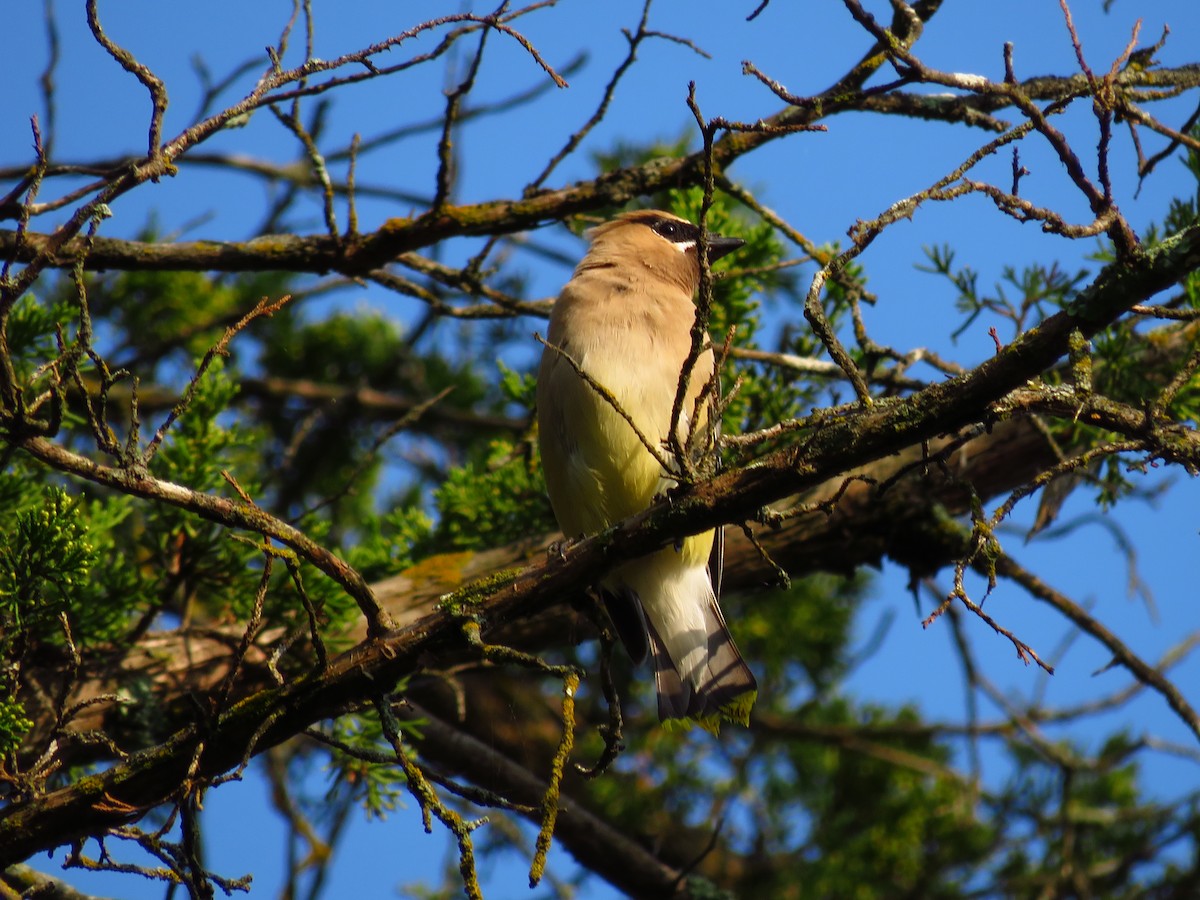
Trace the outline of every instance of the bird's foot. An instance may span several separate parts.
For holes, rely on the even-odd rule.
[[[581,536],[573,538],[569,538],[565,537],[561,540],[554,541],[549,544],[546,552],[549,559],[561,562],[566,560],[566,551],[583,540],[585,536]]]

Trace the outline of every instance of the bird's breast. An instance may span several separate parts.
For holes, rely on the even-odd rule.
[[[609,283],[604,291],[584,291],[574,281],[561,297],[552,316],[549,340],[555,349],[546,349],[539,379],[539,411],[545,468],[550,495],[563,529],[590,533],[646,508],[673,480],[647,444],[662,458],[670,459],[664,443],[669,430],[681,370],[690,351],[694,308],[689,297],[654,296],[627,284],[624,289]],[[706,352],[697,362],[681,417],[681,432],[686,436],[694,398],[710,378],[711,354]],[[582,379],[564,357],[569,357],[587,376]]]

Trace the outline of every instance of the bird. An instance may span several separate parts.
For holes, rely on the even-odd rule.
[[[668,440],[681,374],[691,350],[700,275],[698,249],[701,232],[696,224],[660,209],[627,212],[588,231],[589,248],[553,305],[537,378],[536,396],[538,443],[549,498],[558,523],[567,538],[592,535],[642,511],[679,483],[679,464],[671,461]],[[718,529],[681,539],[646,556],[618,565],[597,585],[618,636],[635,664],[653,660],[659,721],[685,720],[715,732],[722,719],[746,724],[757,693],[756,680],[735,645],[718,604],[724,534]],[[678,421],[677,448],[700,447],[715,460],[714,353],[707,340],[693,366]],[[745,244],[741,239],[707,234],[707,258],[714,261]]]

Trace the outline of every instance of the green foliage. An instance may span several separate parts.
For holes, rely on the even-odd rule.
[[[531,444],[515,445],[509,442],[497,440],[489,443],[483,452],[463,466],[449,471],[445,482],[434,492],[439,515],[435,538],[437,548],[472,549],[493,546],[553,530],[554,526],[536,453]]]
[[[1181,162],[1195,183],[1195,188],[1191,196],[1181,196],[1172,198],[1160,230],[1154,223],[1147,230],[1147,243],[1151,244],[1157,241],[1162,233],[1169,234],[1176,233],[1200,221],[1200,153],[1189,147],[1185,151]],[[1191,129],[1191,136],[1195,139],[1200,139],[1200,124]],[[1187,281],[1194,286],[1200,273],[1193,271]]]
[[[433,530],[433,521],[423,509],[414,505],[401,505],[382,515],[371,514],[361,519],[355,543],[348,550],[347,561],[369,580],[380,579],[396,573],[412,565],[430,541]]]
[[[0,679],[0,758],[4,758],[18,750],[26,735],[35,724],[25,713],[24,705],[14,696],[14,686],[6,679]]]
[[[753,597],[732,596],[723,602],[737,628],[738,643],[746,657],[761,660],[764,686],[760,691],[761,702],[789,707],[797,690],[806,686],[815,694],[822,695],[845,677],[850,666],[849,647],[854,619],[870,580],[867,575],[845,578],[820,574],[794,580],[786,591],[772,592],[770,603],[755,602]]]
[[[394,320],[367,310],[334,313],[318,321],[307,321],[298,314],[285,310],[260,327],[258,334],[263,343],[259,364],[274,376],[296,385],[294,396],[265,397],[258,401],[259,414],[271,437],[266,443],[268,483],[278,508],[294,513],[318,504],[339,530],[353,528],[375,510],[374,491],[385,461],[379,449],[400,414],[366,415],[352,395],[356,389],[370,389],[410,400],[413,405],[444,393],[437,408],[463,411],[502,408],[501,394],[467,356],[457,363],[440,350],[418,353]],[[351,395],[340,401],[303,402],[308,386],[341,388]],[[453,445],[453,438],[417,415],[409,430],[413,434],[429,431]],[[422,487],[425,480],[436,481],[442,472],[419,467],[409,474],[418,476],[417,484],[404,487]],[[412,434],[403,439],[405,447],[415,447],[417,438]]]
[[[79,500],[70,498],[62,489],[51,487],[45,490],[40,503],[32,507],[11,509],[0,540],[0,643],[7,655],[14,645],[39,643],[62,628],[59,617],[75,607],[76,587],[86,581],[97,558],[96,550],[88,540],[88,531],[80,513]]]
[[[158,582],[159,602],[166,608],[182,612],[195,603],[214,615],[230,612],[240,617],[248,615],[253,603],[258,575],[250,563],[260,555],[254,548],[234,539],[228,529],[166,504],[139,522],[136,538],[142,561],[149,566],[147,589],[166,572],[169,577]],[[257,448],[262,439],[260,430],[225,415],[239,388],[218,357],[197,384],[189,409],[175,421],[150,467],[156,476],[201,491],[232,497],[238,497],[225,475],[235,478],[241,490],[251,497],[260,495],[261,463]]]
[[[533,409],[535,404],[536,388],[536,376],[531,372],[523,374],[509,368],[502,361],[498,361],[497,366],[500,373],[499,388],[507,400],[526,410]]]
[[[336,806],[348,801],[361,805],[369,818],[384,819],[390,813],[403,806],[403,798],[407,793],[407,779],[399,765],[381,765],[378,760],[390,757],[394,752],[375,715],[342,716],[332,724],[331,735],[341,746],[331,750],[328,768],[330,782],[321,803]],[[420,736],[420,722],[398,720],[402,738],[407,739]],[[409,743],[409,752],[416,753]]]
[[[288,276],[280,273],[263,273],[218,279],[204,273],[184,271],[125,271],[113,275],[90,278],[88,282],[93,316],[104,319],[107,327],[114,329],[109,350],[120,358],[135,357],[144,362],[157,362],[172,355],[180,362],[202,355],[220,338],[226,328],[241,318],[264,296],[279,296],[287,291]],[[154,231],[146,231],[140,239],[151,241],[155,239]],[[139,374],[146,378],[148,371],[139,365]]]
[[[1180,837],[1174,817],[1179,811],[1145,801],[1138,782],[1139,765],[1130,760],[1140,741],[1127,733],[1118,732],[1109,736],[1095,754],[1098,765],[1063,767],[1057,760],[1024,745],[1008,745],[1014,771],[1000,792],[989,800],[993,817],[1034,835],[1033,839],[1012,845],[997,861],[997,881],[1006,896],[1028,896],[1049,893],[1057,883],[1072,884],[1072,870],[1085,874],[1093,896],[1150,896],[1153,889],[1167,891],[1179,872],[1177,864],[1163,856],[1163,849]],[[1055,755],[1064,762],[1083,759],[1082,748],[1063,741],[1056,745]],[[1143,859],[1141,871],[1109,865],[1113,859]],[[1176,896],[1169,892],[1155,896]]]
[[[73,319],[72,311],[65,299],[41,300],[30,293],[17,300],[8,318],[5,331],[17,374],[22,380],[31,379],[35,367],[57,357],[56,334],[56,324]]]
[[[218,417],[226,411],[238,393],[237,383],[224,369],[223,360],[216,358],[203,378],[198,381],[188,409],[172,426],[153,464],[155,473],[198,490],[214,490],[227,484],[221,474],[220,464],[229,467],[241,462],[243,471],[253,472],[251,455],[243,449],[256,437],[235,420],[224,426],[218,422]],[[250,475],[241,487],[252,493],[258,488]]]
[[[797,724],[828,736],[824,741],[800,742],[769,756],[773,772],[768,778],[770,794],[782,802],[787,795],[801,802],[810,817],[806,836],[787,876],[812,892],[805,896],[856,897],[897,896],[960,897],[993,845],[993,829],[977,818],[971,788],[944,768],[951,754],[919,727],[920,717],[911,709],[888,710],[836,700],[802,712]],[[869,737],[845,743],[841,736],[874,729],[895,734],[873,746]],[[776,827],[790,832],[788,823],[780,821]],[[781,880],[777,889],[784,890],[788,882]]]
[[[16,675],[39,645],[64,643],[69,639],[77,649],[115,639],[127,624],[130,611],[126,602],[114,603],[107,590],[123,581],[122,567],[114,563],[112,529],[121,521],[130,506],[124,499],[90,500],[39,480],[24,466],[16,463],[0,475],[0,625],[0,656],[5,662],[0,678],[0,758],[17,750],[34,724],[18,694],[20,682]]]
[[[1063,271],[1056,261],[1048,265],[1033,264],[1019,269],[1010,265],[1002,266],[1000,282],[994,285],[992,294],[983,293],[978,285],[978,273],[968,266],[954,268],[955,252],[949,245],[923,248],[928,262],[917,266],[918,270],[937,275],[948,280],[957,292],[956,307],[966,316],[951,335],[955,340],[969,329],[982,315],[988,314],[995,320],[1008,322],[1014,337],[1065,306],[1091,275],[1085,268],[1072,273]]]
[[[928,263],[917,268],[947,279],[957,293],[957,307],[966,317],[953,335],[962,335],[982,314],[1011,323],[1013,335],[1019,334],[1069,303],[1091,274],[1085,269],[1069,275],[1056,264],[1035,264],[1019,270],[1009,265],[1002,268],[1002,282],[995,287],[993,296],[982,293],[978,286],[978,273],[969,267],[956,267],[953,247],[924,248]],[[1085,350],[1095,383],[1087,389],[1139,408],[1152,404],[1176,374],[1180,348],[1170,346],[1186,336],[1173,330],[1147,336],[1145,322],[1126,317],[1095,335]],[[1135,488],[1121,457],[1109,457],[1090,479],[1098,505],[1106,509]],[[1081,448],[1098,445],[1109,439],[1110,434],[1080,421],[1058,420],[1046,425],[1065,445]],[[1194,375],[1179,387],[1164,412],[1179,421],[1200,423],[1200,377]],[[1146,243],[1153,246],[1164,232],[1171,233],[1197,222],[1196,201],[1191,198],[1174,199],[1161,229],[1155,225],[1147,229]],[[1173,305],[1185,309],[1200,309],[1200,272],[1192,272],[1184,281]],[[1111,245],[1107,244],[1091,257],[1100,264],[1108,265],[1117,259]],[[1069,369],[1045,373],[1043,381],[1057,385],[1071,380]],[[1189,168],[1200,177],[1196,154],[1189,154]],[[1192,337],[1187,351],[1196,352],[1200,339]]]

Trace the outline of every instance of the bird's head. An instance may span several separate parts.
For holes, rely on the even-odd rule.
[[[583,265],[606,266],[628,266],[633,271],[649,270],[654,276],[679,285],[689,293],[696,291],[699,279],[698,246],[700,231],[697,225],[668,212],[656,210],[640,210],[624,214],[589,231],[591,247]],[[744,240],[708,233],[706,241],[710,263],[743,245]]]

